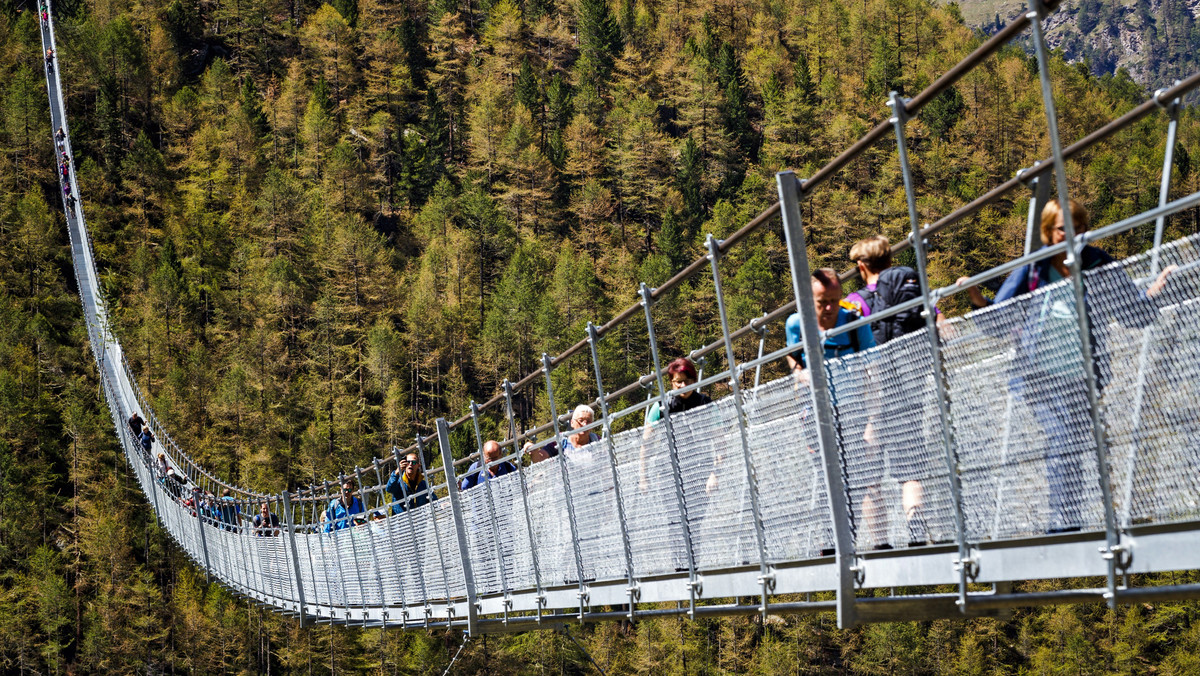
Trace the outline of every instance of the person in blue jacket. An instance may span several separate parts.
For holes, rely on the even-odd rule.
[[[819,328],[824,332],[861,318],[858,314],[844,307],[841,282],[833,268],[821,268],[813,271],[811,283]],[[865,325],[853,331],[826,338],[823,345],[825,359],[834,359],[875,347],[875,338],[869,326]],[[791,314],[785,324],[786,341],[789,346],[802,344],[801,317],[799,312]],[[803,352],[799,350],[786,356],[787,363],[793,372],[804,370],[805,364]]]
[[[361,500],[352,494],[353,490],[352,484],[347,481],[342,485],[340,497],[335,499],[330,502],[325,512],[325,523],[324,531],[327,533],[348,528],[352,525],[352,515],[364,513],[365,509]]]
[[[1018,346],[1009,382],[1010,390],[1025,399],[1046,436],[1045,458],[1049,493],[1048,533],[1074,532],[1083,526],[1081,510],[1085,492],[1083,463],[1096,460],[1085,367],[1082,360],[1074,292],[1070,284],[1053,284],[1071,277],[1065,251],[1020,268],[1010,274],[991,302],[975,286],[966,289],[975,308],[1019,298],[1041,290],[1024,308],[1024,320],[1014,327],[1009,313],[981,315],[977,319],[985,332],[996,334],[1011,332]],[[1085,294],[1094,362],[1092,366],[1099,386],[1104,387],[1109,372],[1106,328],[1112,319],[1135,329],[1152,323],[1158,314],[1154,297],[1161,293],[1176,266],[1167,266],[1142,294],[1121,267],[1104,268],[1115,259],[1102,250],[1087,244],[1079,251],[1081,270],[1093,272],[1084,280],[1087,287],[1100,290]],[[1057,200],[1046,204],[1041,215],[1041,238],[1046,245],[1058,245],[1066,240],[1063,212]],[[1088,230],[1089,220],[1086,210],[1074,200],[1068,202],[1075,231],[1080,234]],[[1100,296],[1119,295],[1125,310],[1110,317],[1096,298]]]
[[[432,499],[437,497],[429,490],[418,459],[415,453],[410,453],[401,460],[398,468],[390,475],[385,489],[392,497],[395,503],[392,508],[392,513],[396,514],[411,508],[415,508],[428,503]]]
[[[483,459],[475,461],[469,468],[467,475],[461,480],[460,490],[466,490],[512,472],[516,471],[516,467],[508,461],[498,462],[502,454],[501,446],[495,440],[489,440],[483,444]],[[483,470],[486,462],[487,468]]]

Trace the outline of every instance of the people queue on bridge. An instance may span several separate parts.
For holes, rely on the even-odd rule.
[[[1026,400],[1045,436],[1050,533],[1078,531],[1082,523],[1080,498],[1091,422],[1079,402],[1087,399],[1085,376],[1080,368],[1066,375],[1061,363],[1048,362],[1038,349],[1039,341],[1068,333],[1077,325],[1072,311],[1058,310],[1070,289],[1064,287],[1047,297],[1044,311],[1028,313],[1026,324],[1015,332],[1020,349],[1010,387]],[[839,275],[831,268],[819,268],[810,274],[816,323],[822,332],[824,359],[838,359],[862,352],[928,327],[921,306],[830,337],[824,333],[922,296],[921,284],[913,268],[893,265],[890,242],[881,234],[856,242],[849,252],[863,282],[862,288],[845,295]],[[948,533],[931,534],[924,511],[926,470],[910,458],[922,452],[904,447],[912,441],[876,430],[887,420],[894,428],[897,420],[920,427],[925,402],[920,398],[887,397],[878,392],[862,395],[876,399],[868,408],[862,435],[868,456],[888,456],[888,478],[898,483],[910,547],[948,540]],[[158,479],[172,497],[216,527],[266,537],[280,534],[280,519],[264,502],[248,516],[226,488],[219,499],[210,492],[186,492],[187,477],[171,468],[164,453],[159,453],[153,463]],[[1065,253],[1014,270],[990,301],[976,287],[963,287],[976,309],[1015,298],[1071,276]],[[399,458],[383,489],[392,499],[386,511],[396,515],[438,500],[425,477],[423,464],[416,452]],[[601,440],[598,434],[586,429],[595,422],[595,411],[584,403],[572,409],[567,433],[539,444],[529,441],[515,458],[536,463],[577,452]],[[384,510],[368,511],[360,492],[347,480],[311,526],[328,534],[387,515]],[[673,416],[707,405],[713,400],[696,386],[699,376],[695,364],[685,357],[672,361],[665,371],[671,390],[664,399],[666,412]],[[882,477],[860,489],[861,529],[876,549],[890,549]],[[513,459],[504,459],[501,443],[489,439],[456,487],[464,492],[519,470]],[[798,389],[808,384],[800,313],[793,313],[785,322],[786,344],[797,348],[784,357]],[[1162,292],[1176,266],[1167,266],[1144,292],[1132,291],[1148,312],[1128,312],[1117,319],[1128,326],[1144,326],[1153,320],[1154,298]],[[1049,202],[1041,217],[1041,235],[1047,246],[1065,241],[1064,217],[1057,202]],[[129,419],[130,430],[149,460],[156,437],[136,412]],[[1107,253],[1088,244],[1080,251],[1082,270],[1096,270],[1113,261]],[[648,405],[644,418],[644,437],[649,440],[664,418],[663,401]],[[713,467],[704,489],[707,494],[720,489],[719,472],[724,460],[719,450],[711,459]],[[1076,233],[1086,232],[1089,217],[1080,204],[1069,202]],[[643,444],[641,463],[642,488],[647,487],[647,444]],[[1104,326],[1092,326],[1093,341],[1104,343]],[[1132,282],[1119,267],[1114,274],[1132,289]],[[810,454],[815,453],[816,440],[804,440]],[[945,318],[935,309],[938,325]]]

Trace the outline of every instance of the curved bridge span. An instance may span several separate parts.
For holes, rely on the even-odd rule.
[[[709,253],[655,290],[643,286],[640,300],[567,350],[457,421],[437,420],[437,432],[322,486],[268,496],[229,485],[194,462],[173,440],[148,407],[110,327],[81,203],[72,162],[63,203],[88,333],[117,436],[159,520],[175,541],[207,574],[241,595],[305,622],[404,627],[461,625],[473,633],[522,630],[569,621],[600,621],[668,614],[711,615],[836,611],[841,627],[863,622],[995,615],[1015,606],[1106,600],[1109,604],[1200,597],[1200,585],[1135,587],[1127,575],[1200,567],[1200,238],[1162,243],[1166,217],[1200,204],[1200,193],[1167,202],[1179,99],[1200,85],[1195,74],[1068,147],[1060,145],[1041,23],[1053,6],[1037,5],[912,99],[892,96],[889,118],[805,181],[787,172],[777,175],[780,201],[724,241],[709,238]],[[822,342],[865,321],[821,332],[809,283],[800,202],[867,148],[893,137],[904,176],[913,234],[893,250],[913,248],[922,289],[918,298],[871,316],[872,321],[916,308],[924,312],[926,327],[875,348],[835,359],[822,359]],[[1036,47],[1052,156],[931,225],[918,221],[904,134],[910,116],[1009,41],[1028,32]],[[931,289],[924,273],[927,239],[1015,190],[1032,190],[1026,256],[972,278],[983,283],[1065,251],[1072,275],[1038,290],[935,326],[933,304],[962,288]],[[1067,202],[1066,160],[1151,113],[1170,116],[1159,207],[1077,237],[1069,221],[1065,243],[1037,249],[1036,216],[1049,201]],[[697,388],[722,382],[729,393],[713,403],[615,434],[617,422],[669,400],[654,330],[654,305],[687,278],[712,275],[722,339],[691,352],[703,367]],[[783,221],[796,300],[741,328],[729,327],[721,289],[721,258],[752,233]],[[521,463],[525,441],[562,449],[567,427],[554,406],[552,371],[569,358],[591,359],[599,392],[594,441],[533,465]],[[609,391],[599,368],[598,344],[624,322],[645,322],[655,371],[637,381]],[[450,434],[461,428],[483,448],[479,422],[490,415],[509,430],[498,464],[514,460],[518,469],[468,489],[450,451]],[[1084,244],[1154,223],[1155,247],[1143,255],[1084,271]],[[385,480],[411,452],[433,486],[402,510],[385,490]],[[515,393],[544,386],[554,420],[518,435],[512,411]],[[164,475],[125,422],[137,412],[148,421],[171,467],[188,478],[186,489]],[[343,481],[381,518],[359,522],[324,519]],[[53,129],[66,131],[59,150],[73,152],[55,60],[45,64]],[[766,331],[800,307],[801,345],[766,352]],[[1015,580],[1099,578],[1096,588],[1013,594]],[[763,383],[762,368],[802,346],[811,361],[806,372]],[[257,514],[263,505],[280,519],[278,528],[256,529],[235,514]],[[622,411],[609,404],[647,386],[653,396]],[[759,358],[738,363],[733,345],[757,340]],[[1160,294],[1145,291],[1167,267],[1174,266]],[[53,19],[41,26],[44,48],[55,48]]]

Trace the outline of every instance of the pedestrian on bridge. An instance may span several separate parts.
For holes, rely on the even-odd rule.
[[[1046,530],[1049,534],[1079,531],[1084,524],[1082,509],[1091,489],[1085,487],[1085,463],[1096,460],[1085,367],[1094,369],[1097,386],[1103,388],[1109,373],[1106,327],[1114,320],[1134,329],[1148,326],[1157,316],[1155,297],[1161,293],[1177,266],[1166,266],[1143,294],[1135,287],[1122,268],[1108,266],[1115,259],[1099,248],[1086,244],[1079,252],[1081,270],[1090,271],[1086,300],[1094,363],[1083,365],[1074,293],[1071,285],[1055,283],[1071,278],[1065,251],[1012,271],[991,302],[975,286],[966,289],[976,309],[1020,298],[1041,291],[1026,303],[1017,305],[1021,318],[1014,323],[1012,313],[994,312],[978,317],[985,331],[996,335],[1011,334],[1018,343],[1009,384],[1013,394],[1025,399],[1046,437],[1045,456],[1050,514]],[[1060,203],[1052,200],[1043,208],[1040,225],[1043,244],[1050,246],[1066,242],[1065,223]],[[1078,202],[1068,201],[1075,233],[1082,234],[1088,230],[1089,214]],[[1105,303],[1100,303],[1100,295],[1117,295],[1126,308],[1112,317],[1103,316]]]
[[[128,424],[135,438],[139,438],[140,440],[143,425],[145,424],[139,413],[135,411],[128,420]]]
[[[460,490],[464,491],[515,471],[516,467],[511,462],[505,461],[501,462],[502,450],[500,444],[493,440],[489,440],[483,444],[483,457],[470,465],[467,475],[460,481]]]
[[[415,508],[428,503],[432,499],[436,499],[436,495],[429,491],[426,480],[421,470],[419,459],[415,453],[408,453],[400,462],[398,467],[389,477],[385,490],[392,496],[394,503],[392,513],[397,514],[411,508]]]
[[[327,533],[348,528],[353,524],[353,515],[365,513],[365,509],[360,498],[353,495],[353,485],[348,481],[342,485],[339,497],[330,502],[322,517],[327,522],[323,531]]]

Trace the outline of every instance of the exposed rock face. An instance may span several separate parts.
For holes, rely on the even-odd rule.
[[[1064,0],[1063,6],[1047,19],[1047,40],[1051,47],[1062,50],[1068,62],[1086,62],[1095,75],[1115,74],[1120,68],[1126,70],[1134,80],[1148,89],[1169,85],[1173,80],[1192,74],[1200,65],[1200,0]],[[963,13],[967,20],[989,34],[1024,10],[1024,5],[1006,0],[963,0]]]

